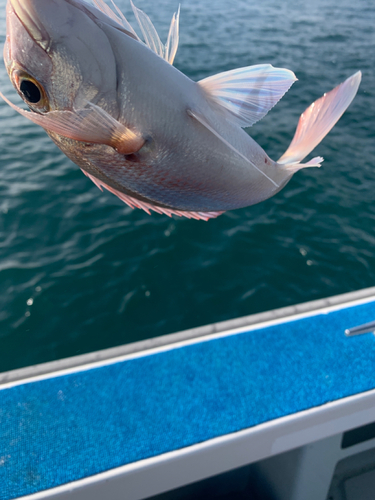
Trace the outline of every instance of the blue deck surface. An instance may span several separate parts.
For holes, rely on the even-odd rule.
[[[6,500],[60,485],[130,463],[254,426],[261,423],[375,388],[375,337],[372,333],[349,338],[344,335],[344,328],[375,320],[375,301],[366,304],[211,340],[83,371],[0,390],[0,500]]]

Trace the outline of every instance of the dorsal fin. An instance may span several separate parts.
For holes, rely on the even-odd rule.
[[[153,24],[150,19],[142,10],[138,8],[133,4],[132,0],[130,0],[131,6],[133,10],[135,17],[142,32],[144,40],[147,46],[152,50],[158,55],[163,58],[164,56],[164,48],[162,44],[159,36]]]
[[[123,14],[114,2],[112,1],[113,6],[117,13],[117,14],[102,0],[92,0],[95,6],[102,12],[122,27],[129,31],[138,41],[142,41],[140,39],[132,27]]]
[[[275,68],[269,64],[258,65],[241,68],[221,73],[207,78],[198,82],[205,92],[207,97],[221,107],[226,113],[226,118],[233,123],[242,127],[249,127],[265,116],[268,112],[281,98],[290,87],[297,79],[292,71],[282,68]]]
[[[174,58],[177,51],[179,38],[179,22],[180,6],[176,14],[174,12],[171,22],[166,45],[164,47],[155,28],[149,17],[140,9],[135,6],[131,0],[130,0],[131,6],[143,36],[145,45],[161,57],[171,64],[173,64]],[[139,41],[141,40],[123,14],[114,2],[114,0],[111,0],[114,10],[109,7],[103,0],[93,0],[93,2],[98,9],[128,31]]]
[[[168,35],[167,42],[165,48],[165,52],[164,57],[172,66],[177,51],[179,40],[179,27],[180,5],[177,12],[173,14]]]

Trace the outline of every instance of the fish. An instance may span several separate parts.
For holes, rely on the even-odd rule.
[[[267,115],[297,79],[292,70],[261,64],[230,70],[194,82],[173,65],[178,47],[180,8],[173,15],[166,43],[162,43],[150,18],[130,1],[143,41],[114,2],[111,7],[102,0],[93,0],[93,5],[81,0],[8,0],[6,8],[6,40],[4,48],[4,61],[11,83],[30,110],[22,109],[0,93],[1,97],[16,111],[44,129],[58,147],[102,190],[108,190],[131,207],[164,214],[206,220],[214,218],[229,210],[250,206],[272,197],[282,189],[296,172],[303,168],[320,166],[323,158],[317,156],[307,162],[303,162],[332,128],[355,97],[361,80],[361,71],[357,72],[313,103],[300,116],[294,137],[286,152],[275,162],[245,130]]]

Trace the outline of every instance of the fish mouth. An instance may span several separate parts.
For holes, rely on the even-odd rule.
[[[35,5],[36,1],[34,0],[8,0],[8,7],[11,13],[12,10],[34,41],[45,50],[48,51],[51,43],[51,39],[36,13]]]

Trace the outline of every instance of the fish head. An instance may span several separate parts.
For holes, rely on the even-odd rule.
[[[116,108],[116,63],[107,38],[100,27],[101,20],[95,15],[95,10],[82,2],[73,0],[7,0],[7,31],[4,52],[4,59],[8,74],[18,93],[32,111],[39,113],[61,110],[72,110],[83,106],[86,101],[97,103],[102,99],[107,108]]]

